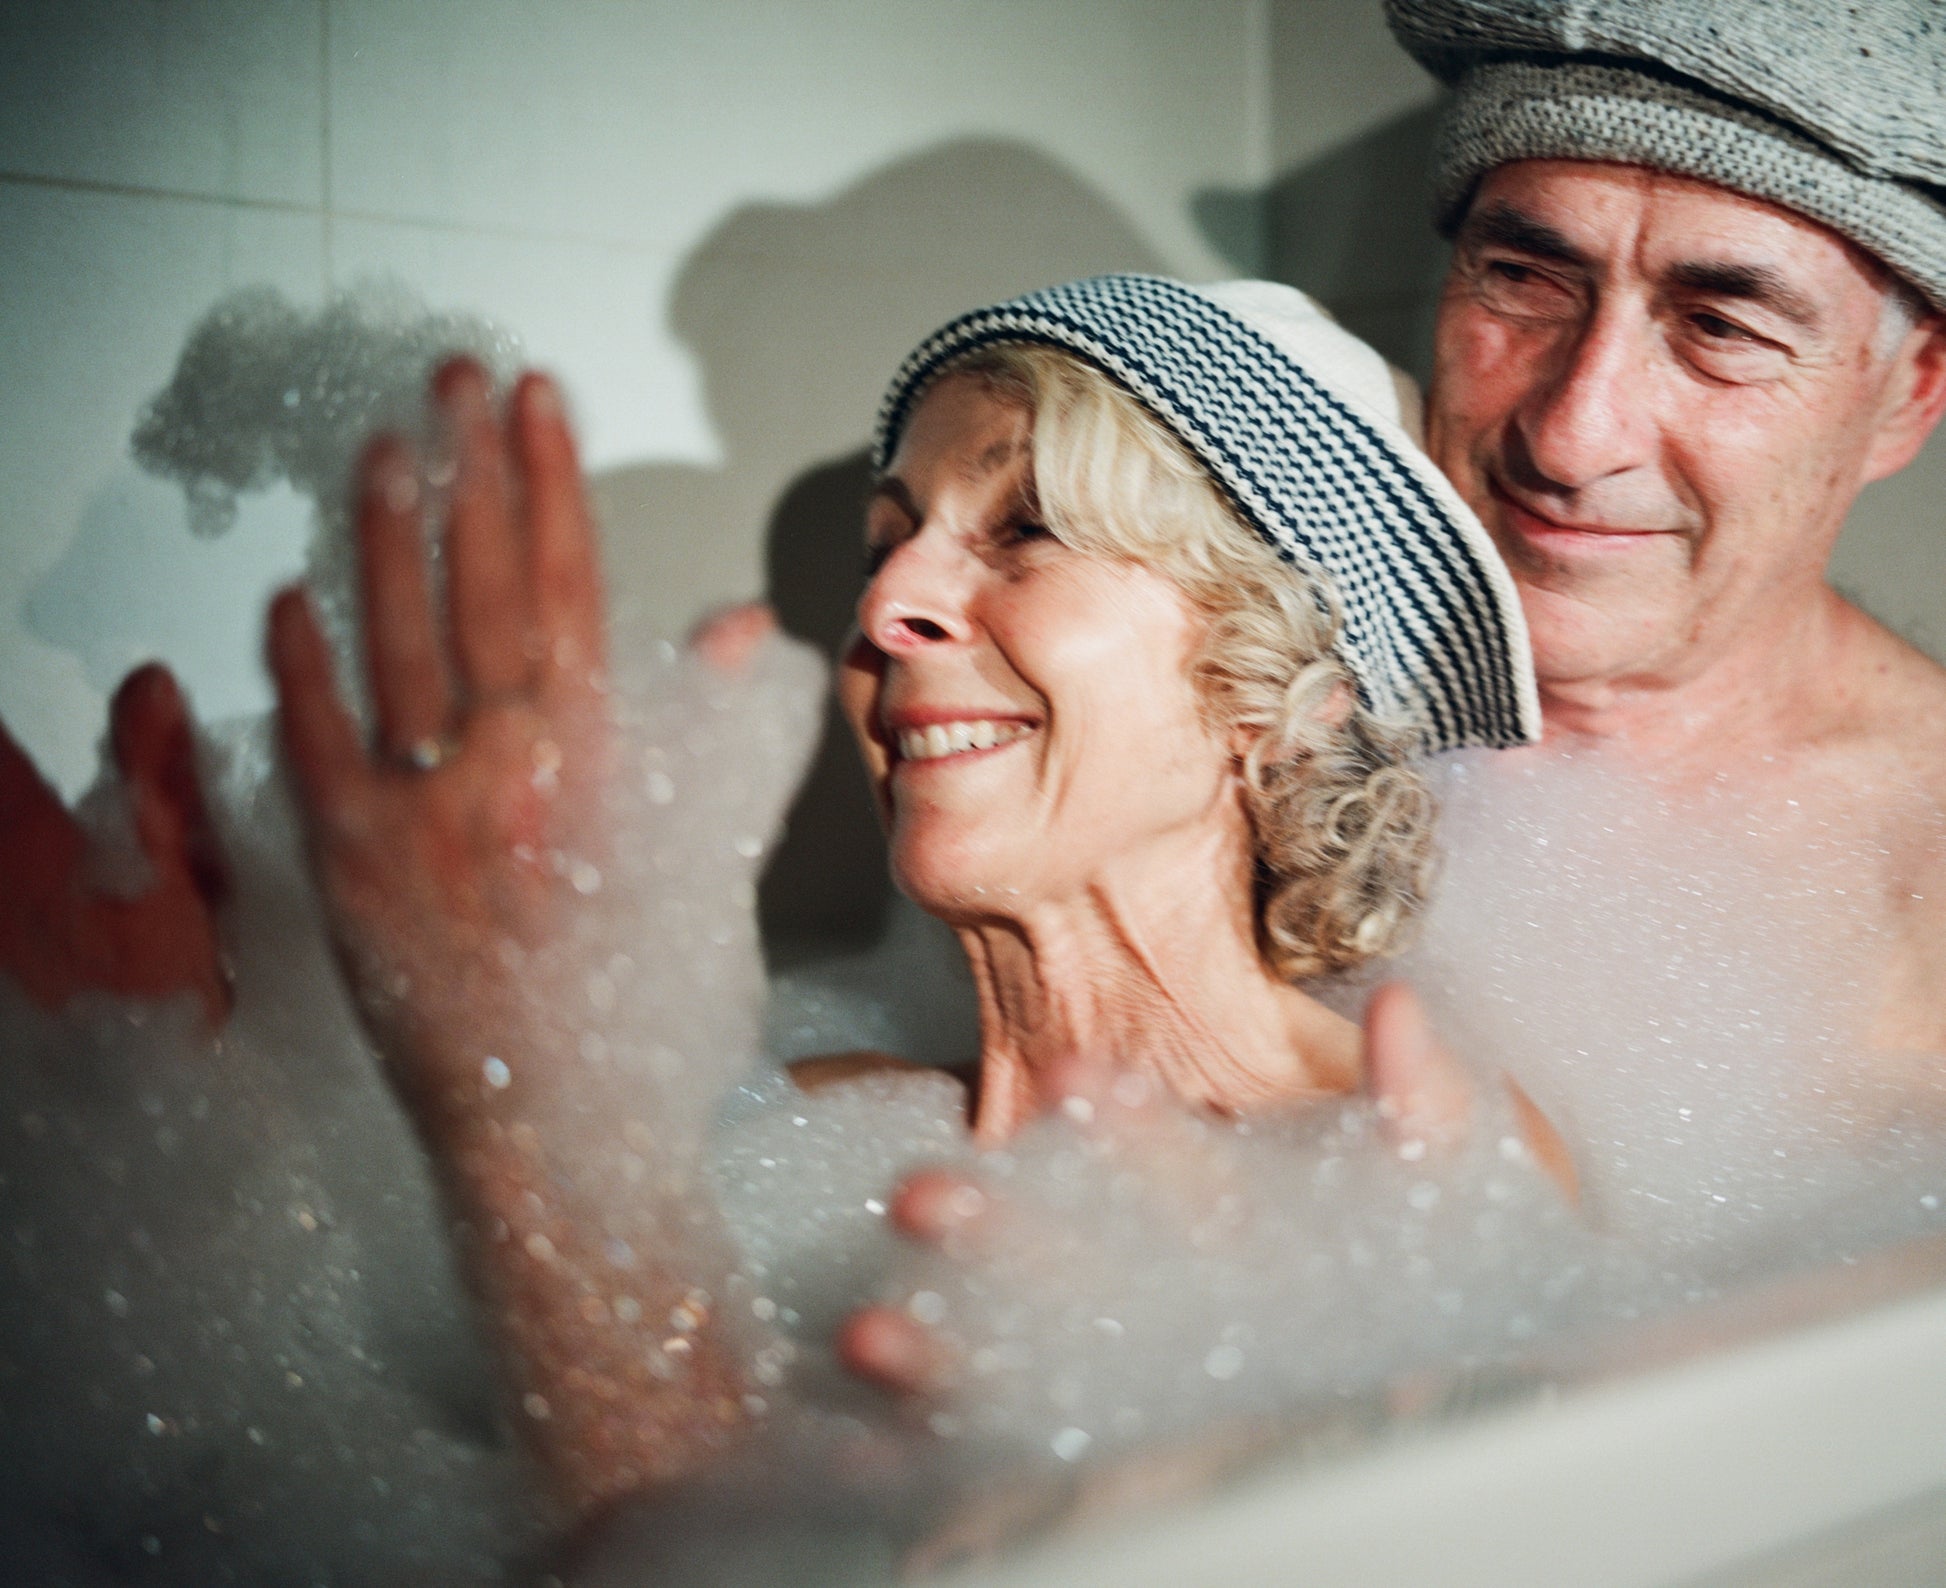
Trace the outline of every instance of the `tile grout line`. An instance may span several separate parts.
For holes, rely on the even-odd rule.
[[[95,195],[184,202],[292,215],[324,216],[328,211],[319,204],[78,178],[49,176],[44,174],[0,168],[0,187],[12,185]],[[510,226],[483,226],[390,212],[334,209],[328,212],[335,220],[410,228],[456,235],[556,243],[648,258],[659,257],[661,250],[654,244],[607,236],[556,232]]]
[[[332,84],[331,59],[331,0],[319,0],[320,42],[320,191],[322,204],[321,235],[323,281],[325,297],[331,297],[336,289],[331,108]]]

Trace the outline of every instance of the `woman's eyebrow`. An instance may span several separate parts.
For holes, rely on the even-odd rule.
[[[888,501],[914,523],[918,522],[921,516],[910,489],[902,479],[893,475],[885,475],[876,480],[867,495],[864,506],[868,513],[872,506],[880,500]]]
[[[1007,466],[1024,450],[1026,444],[1019,436],[1007,436],[995,441],[966,463],[961,476],[970,481],[976,481]]]

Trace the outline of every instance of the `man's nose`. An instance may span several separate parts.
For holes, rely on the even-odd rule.
[[[1520,482],[1532,488],[1578,490],[1648,462],[1654,447],[1652,359],[1646,343],[1651,327],[1632,323],[1629,317],[1595,315],[1557,348],[1513,417],[1523,461],[1538,477]]]
[[[969,557],[944,536],[920,532],[893,546],[868,582],[858,604],[858,628],[865,638],[887,655],[903,655],[965,638],[971,632]]]

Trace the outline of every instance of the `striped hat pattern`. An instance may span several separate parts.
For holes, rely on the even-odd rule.
[[[1296,290],[1257,282],[1232,307],[1196,287],[1150,275],[1116,274],[1051,287],[961,316],[924,341],[901,366],[879,408],[873,454],[876,469],[886,469],[911,414],[932,378],[958,357],[983,346],[1023,341],[1063,348],[1095,364],[1135,396],[1189,448],[1248,522],[1282,558],[1329,581],[1343,612],[1338,648],[1370,710],[1395,723],[1423,723],[1425,748],[1502,747],[1538,739],[1540,717],[1525,624],[1512,581],[1483,527],[1395,419],[1360,397],[1324,382],[1291,327],[1296,317],[1265,317],[1266,294],[1289,294],[1316,323],[1329,325]]]

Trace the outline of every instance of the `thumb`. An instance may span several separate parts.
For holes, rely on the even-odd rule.
[[[1367,1006],[1364,1027],[1366,1089],[1397,1139],[1448,1147],[1460,1144],[1471,1127],[1476,1085],[1451,1050],[1437,1037],[1418,994],[1405,982],[1391,982],[1376,988]]]

